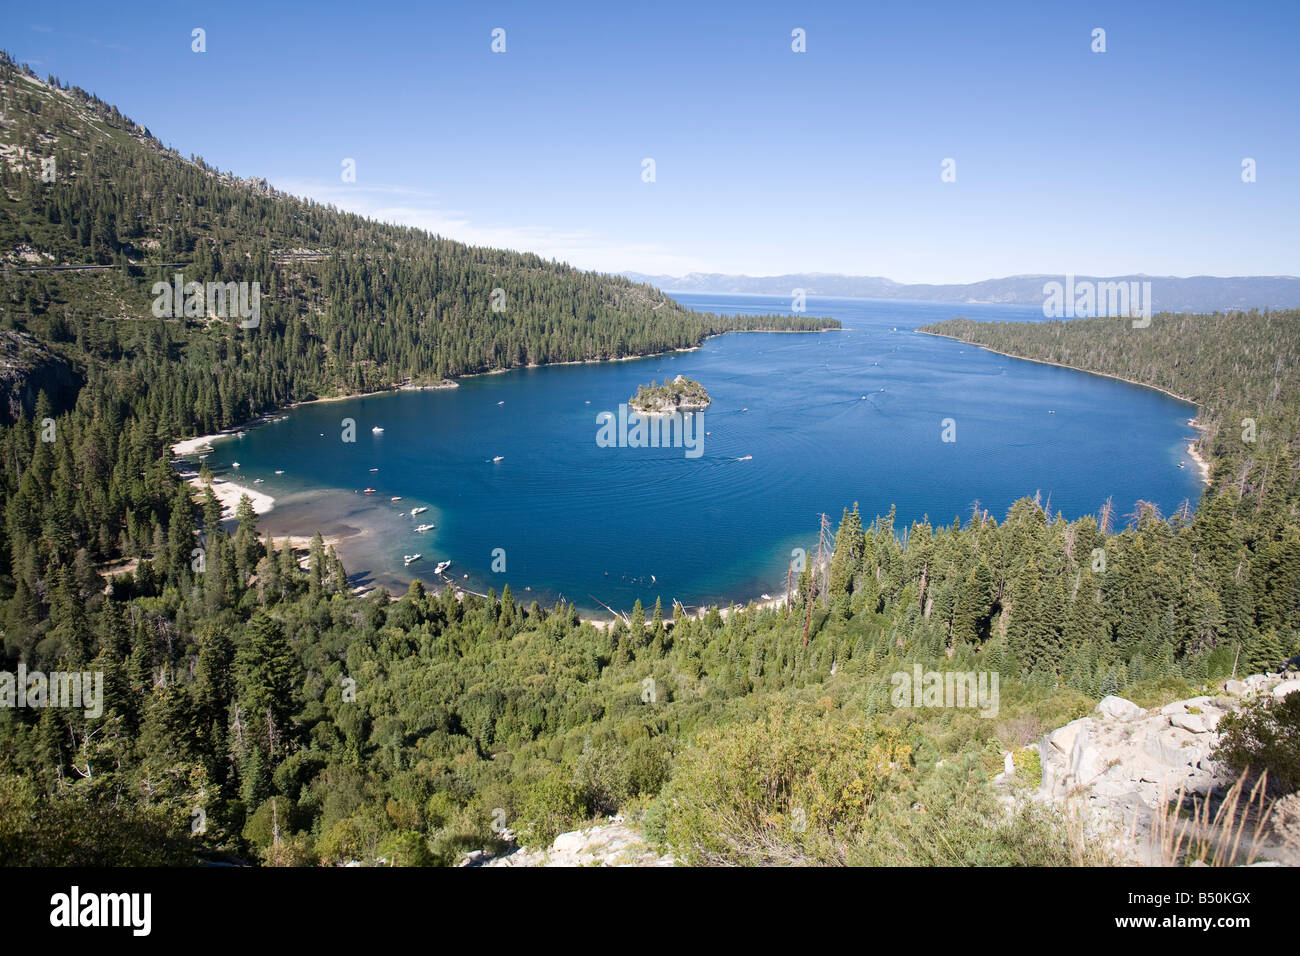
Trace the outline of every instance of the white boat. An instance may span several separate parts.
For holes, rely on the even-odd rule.
[[[376,426],[372,428],[372,433],[381,433],[385,430],[380,426]]]
[[[493,464],[502,461],[504,456],[497,456],[492,459]]]
[[[237,469],[240,467],[240,463],[236,462],[232,462],[232,467]]]
[[[408,566],[422,557],[422,555],[418,553],[411,555],[404,555],[404,565]]]
[[[273,473],[277,475],[281,475],[285,472],[282,470],[277,470]]]
[[[443,574],[450,566],[452,562],[448,560],[439,563],[435,568],[435,574]]]
[[[414,529],[416,532],[421,533],[431,530],[436,526],[432,524],[421,524]]]
[[[413,516],[418,515],[428,510],[427,506],[419,506],[411,510],[411,515]]]
[[[760,595],[763,600],[771,600],[770,594],[764,593]]]
[[[264,479],[258,478],[254,480],[254,484],[262,483]]]

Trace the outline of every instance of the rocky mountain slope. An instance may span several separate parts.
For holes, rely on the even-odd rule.
[[[55,411],[70,407],[84,381],[84,376],[68,361],[30,336],[19,332],[0,330],[0,423],[11,424],[24,414],[30,416],[34,411],[38,396],[42,391],[48,396]]]

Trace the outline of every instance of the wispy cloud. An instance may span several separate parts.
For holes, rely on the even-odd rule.
[[[435,193],[391,185],[330,184],[317,181],[284,179],[271,181],[275,188],[384,222],[414,227],[465,243],[533,253],[581,268],[607,272],[630,270],[656,274],[682,274],[693,271],[713,271],[712,264],[696,258],[677,254],[654,242],[632,242],[617,240],[586,230],[560,230],[540,226],[481,222],[465,211],[442,208]]]

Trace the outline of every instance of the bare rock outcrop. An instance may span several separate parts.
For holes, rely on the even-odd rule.
[[[481,851],[468,854],[463,866],[517,867],[522,866],[568,867],[579,866],[673,866],[675,862],[671,855],[662,855],[646,844],[639,829],[615,817],[613,822],[560,834],[548,848],[518,848],[504,855],[493,858]]]
[[[1152,862],[1150,839],[1152,817],[1181,791],[1189,798],[1204,798],[1227,790],[1236,780],[1210,756],[1219,741],[1218,724],[1225,715],[1240,708],[1243,702],[1257,696],[1280,696],[1300,690],[1300,673],[1252,676],[1227,682],[1223,692],[1179,701],[1148,710],[1119,697],[1105,697],[1092,713],[1044,735],[1038,745],[1042,768],[1040,800],[1057,804],[1069,803],[1081,809],[1087,834],[1111,838],[1115,848],[1136,862]]]

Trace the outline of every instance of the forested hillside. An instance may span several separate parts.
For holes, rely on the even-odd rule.
[[[466,247],[265,192],[172,156],[110,108],[77,92],[42,85],[5,62],[0,247],[9,257],[0,320],[39,361],[65,363],[86,381],[69,409],[40,394],[0,436],[2,670],[103,672],[103,715],[52,707],[0,708],[0,863],[181,863],[222,854],[264,864],[372,862],[451,865],[507,828],[534,843],[600,813],[625,812],[690,862],[1062,863],[1087,861],[1057,821],[1026,810],[1005,814],[988,784],[1007,750],[1089,710],[1096,696],[1119,691],[1139,701],[1173,699],[1237,669],[1261,669],[1296,651],[1300,614],[1300,533],[1291,456],[1297,397],[1289,381],[1296,315],[1194,319],[1129,375],[1198,397],[1181,364],[1206,385],[1204,420],[1228,424],[1243,406],[1259,409],[1260,435],[1247,451],[1215,444],[1215,491],[1170,517],[1139,501],[1070,523],[1027,498],[1007,514],[901,527],[845,509],[825,576],[805,570],[792,608],[668,620],[663,607],[633,609],[630,622],[597,629],[565,605],[548,609],[503,595],[351,593],[344,568],[317,537],[306,560],[261,534],[249,505],[223,530],[216,500],[177,482],[164,449],[170,439],[235,423],[286,401],[533,360],[610,356],[690,344],[733,321],[684,311],[648,288],[523,256]],[[262,324],[151,317],[149,286],[169,274],[151,261],[263,284]],[[893,707],[890,674],[913,668],[999,672],[999,713]],[[1131,346],[1105,324],[1079,322],[1074,363],[1103,365]],[[103,262],[103,273],[19,273],[27,265]],[[40,183],[38,156],[58,157],[58,180]],[[1022,327],[982,324],[971,334],[1012,337]],[[1236,322],[1259,334],[1247,344],[1224,342]],[[495,287],[506,288],[506,312],[490,310]]]
[[[578,270],[531,255],[471,247],[408,228],[386,225],[276,192],[260,181],[240,181],[171,152],[117,110],[78,89],[45,84],[4,57],[1,61],[0,257],[6,270],[0,324],[29,332],[115,380],[116,391],[129,393],[132,381],[151,383],[142,411],[173,433],[204,432],[238,423],[280,403],[343,391],[362,391],[517,365],[643,354],[696,345],[708,334],[735,328],[821,328],[839,323],[796,316],[721,317],[691,312],[646,285]],[[263,302],[257,329],[199,317],[159,319],[150,314],[155,281],[171,282],[178,271],[188,281],[259,282]],[[56,271],[68,265],[112,267],[96,271]]]

